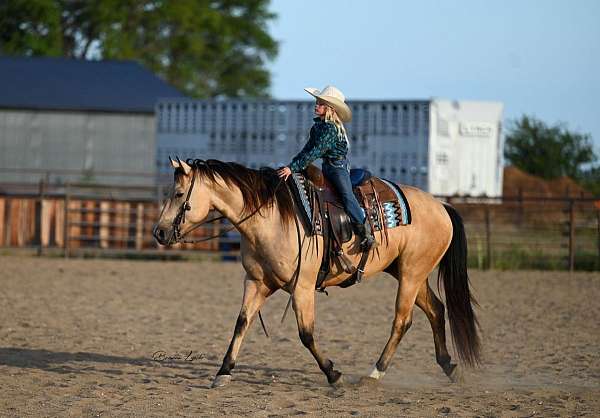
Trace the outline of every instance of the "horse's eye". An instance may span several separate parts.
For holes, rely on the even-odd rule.
[[[182,192],[176,192],[175,196],[178,198],[180,198],[185,194]]]

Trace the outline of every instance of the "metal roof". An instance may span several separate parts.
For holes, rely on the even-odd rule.
[[[64,58],[34,57],[10,57],[0,56],[0,108],[52,110],[91,111],[140,113],[153,113],[156,102],[161,98],[185,97],[182,93],[172,87],[136,62],[111,60],[101,61],[90,61]]]

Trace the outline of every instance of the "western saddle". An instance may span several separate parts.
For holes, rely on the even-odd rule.
[[[317,290],[324,291],[322,285],[330,271],[332,264],[336,263],[347,273],[352,275],[338,286],[345,288],[360,282],[369,253],[377,244],[363,251],[358,265],[355,267],[343,252],[342,245],[351,240],[353,233],[350,217],[346,213],[338,193],[324,176],[321,170],[311,164],[303,173],[293,173],[292,190],[298,206],[302,208],[302,218],[310,235],[322,235],[324,245],[323,256],[316,283]],[[367,223],[373,234],[377,231],[381,231],[381,239],[388,239],[387,229],[410,223],[410,213],[405,196],[399,187],[393,183],[373,176],[369,171],[361,169],[351,169],[350,176],[354,192],[367,216]]]

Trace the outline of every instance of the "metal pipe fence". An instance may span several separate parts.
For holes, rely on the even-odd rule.
[[[225,236],[207,242],[191,244],[177,244],[169,248],[158,245],[152,237],[152,229],[159,215],[161,204],[168,191],[166,187],[99,185],[72,183],[51,186],[42,181],[34,189],[31,185],[7,189],[0,186],[0,248],[34,248],[39,254],[60,250],[65,257],[111,254],[135,257],[142,256],[174,257],[195,254],[218,258],[235,259],[239,257],[239,234],[234,231]],[[465,196],[440,198],[455,206],[463,218],[468,240],[470,266],[485,269],[527,268],[600,270],[600,201],[589,198],[552,198],[520,195],[515,197],[487,198]],[[226,222],[199,227],[190,238],[201,238],[221,232],[230,225]]]

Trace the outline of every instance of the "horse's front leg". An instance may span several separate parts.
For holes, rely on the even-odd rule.
[[[261,281],[256,280],[246,275],[244,282],[244,294],[242,306],[238,317],[236,323],[233,336],[221,367],[217,374],[213,382],[212,387],[224,386],[231,381],[231,371],[234,367],[237,356],[246,333],[266,299],[274,292]]]
[[[309,349],[311,353],[317,362],[320,368],[326,376],[329,383],[334,384],[339,380],[342,374],[338,371],[334,369],[334,365],[332,361],[321,354],[314,339],[314,305],[315,293],[314,288],[310,288],[304,289],[299,287],[294,291],[293,306],[296,315],[300,338],[304,346]]]

